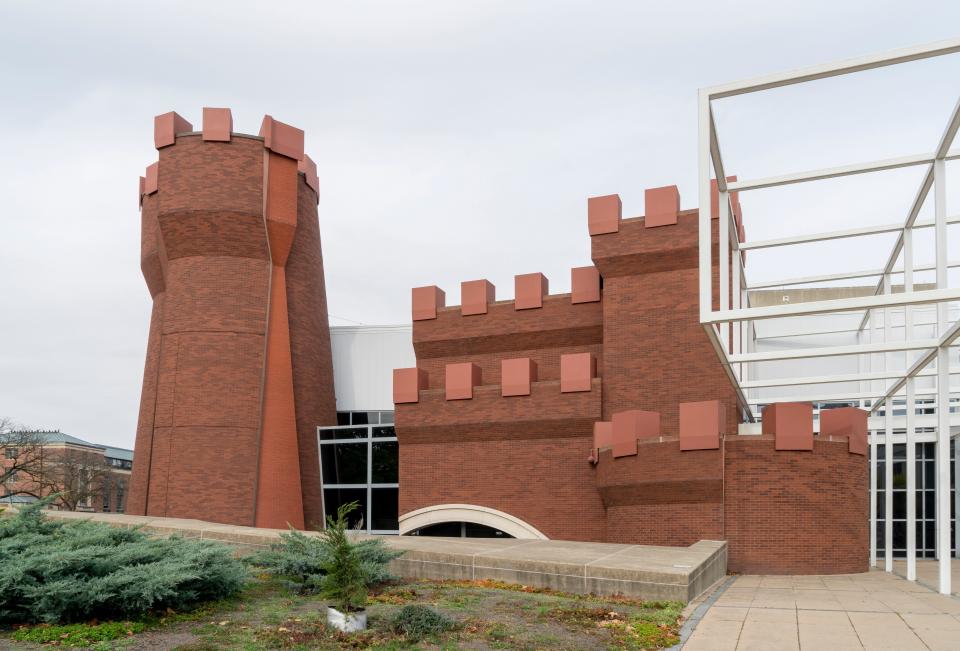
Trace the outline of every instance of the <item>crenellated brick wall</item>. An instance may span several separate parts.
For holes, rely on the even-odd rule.
[[[154,301],[127,513],[201,519],[232,524],[284,527],[319,522],[322,513],[315,427],[336,422],[330,347],[316,205],[318,185],[315,166],[303,152],[303,132],[265,116],[259,137],[233,133],[230,109],[205,109],[202,132],[174,112],[156,117],[154,132],[159,158],[140,179],[142,271]]]
[[[574,270],[572,294],[549,296],[547,281],[538,273],[516,277],[515,301],[495,301],[495,289],[485,280],[462,284],[463,306],[446,307],[444,291],[432,286],[412,290],[413,338],[417,368],[395,370],[396,427],[400,444],[400,514],[440,504],[469,504],[497,509],[527,522],[551,538],[687,546],[703,539],[730,539],[732,570],[828,574],[866,569],[865,421],[860,414],[838,413],[832,421],[836,435],[814,443],[811,411],[798,405],[778,405],[767,415],[773,437],[736,437],[739,411],[735,391],[699,322],[698,212],[680,211],[678,191],[673,186],[646,191],[647,217],[624,219],[617,194],[588,200],[588,221],[595,267]],[[740,203],[734,194],[731,207],[741,241],[743,232]],[[713,220],[714,282],[718,284],[717,221]],[[826,554],[814,538],[822,533],[834,547]]]

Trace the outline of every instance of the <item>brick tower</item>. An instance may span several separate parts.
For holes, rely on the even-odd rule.
[[[174,112],[155,117],[154,138],[160,157],[140,179],[141,225],[141,266],[153,304],[127,513],[199,519],[218,522],[276,528],[310,526],[323,520],[315,427],[336,422],[333,376],[317,209],[318,183],[315,163],[305,154],[303,131],[265,116],[258,136],[233,133],[230,109],[203,108],[203,131],[194,132],[191,124]]]

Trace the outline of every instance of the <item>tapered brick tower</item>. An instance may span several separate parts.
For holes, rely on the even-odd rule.
[[[140,180],[142,269],[153,305],[127,513],[199,519],[233,524],[280,528],[318,524],[323,518],[315,427],[336,422],[333,376],[317,208],[318,182],[315,163],[304,153],[303,131],[265,116],[259,136],[233,133],[230,109],[203,108],[203,131],[194,132],[191,124],[174,112],[155,117],[154,139],[160,156]]]

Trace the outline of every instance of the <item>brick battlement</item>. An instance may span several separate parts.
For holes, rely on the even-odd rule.
[[[459,441],[514,440],[549,438],[590,437],[600,412],[601,398],[601,379],[593,378],[591,391],[561,394],[559,381],[553,380],[531,382],[529,396],[502,397],[500,384],[474,387],[472,400],[446,400],[444,389],[420,391],[418,403],[396,404],[396,418],[404,423],[398,434],[401,444],[437,442],[454,438]]]
[[[320,191],[316,164],[304,151],[304,131],[273,119],[270,115],[264,116],[259,136],[233,132],[233,119],[230,109],[204,107],[203,112],[203,129],[195,132],[191,123],[174,111],[157,116],[154,120],[154,143],[160,154],[161,161],[165,158],[164,151],[173,146],[197,141],[221,147],[237,139],[260,143],[259,148],[268,150],[277,155],[296,160],[298,176],[316,194]],[[142,207],[145,198],[158,192],[161,186],[160,161],[147,166],[144,176],[139,178],[139,200]],[[219,152],[208,157],[211,162],[224,154]],[[173,192],[179,188],[169,188]]]

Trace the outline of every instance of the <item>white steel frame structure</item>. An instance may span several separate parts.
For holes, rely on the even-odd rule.
[[[948,268],[960,266],[960,261],[948,261],[947,224],[960,223],[960,216],[947,216],[945,162],[960,158],[960,149],[951,149],[960,124],[960,99],[956,104],[934,150],[890,159],[863,162],[766,178],[727,181],[712,105],[721,99],[960,52],[960,38],[708,88],[699,91],[698,108],[699,267],[700,321],[736,390],[746,421],[757,418],[750,390],[773,386],[800,386],[797,396],[776,401],[865,401],[871,415],[870,458],[870,562],[877,565],[876,528],[877,445],[885,442],[885,569],[892,572],[892,451],[894,442],[907,442],[907,575],[916,581],[915,498],[916,482],[914,456],[919,426],[935,427],[937,479],[936,532],[940,593],[951,594],[950,523],[950,397],[960,392],[960,387],[950,387],[950,349],[960,337],[960,321],[950,321],[951,301],[960,301],[960,288],[948,286]],[[913,166],[927,169],[903,222],[761,241],[738,242],[730,194]],[[882,268],[784,279],[753,284],[748,283],[740,251],[872,235],[893,232],[899,235]],[[796,336],[840,332],[856,334],[858,344],[756,353],[756,323],[763,320],[821,314],[861,316],[858,328],[795,332]],[[859,278],[878,278],[873,295],[768,306],[751,306],[749,290],[809,284]],[[866,361],[866,370],[852,374],[794,377],[772,380],[752,380],[754,365],[764,361],[827,357],[849,355]],[[935,397],[937,406],[935,419],[917,417],[914,408],[918,393],[915,377],[936,377]],[[913,230],[932,227],[935,234],[935,264],[914,266]],[[712,282],[711,217],[711,180],[715,177],[719,196],[719,285]],[[935,306],[935,337],[914,339],[914,311],[924,306]],[[906,402],[905,435],[894,435],[892,416],[894,399],[902,396]],[[803,393],[802,385],[857,382],[858,392],[824,389]],[[914,289],[914,272],[936,271],[936,283],[933,289]],[[918,216],[932,189],[935,220],[918,222]],[[893,338],[893,314],[903,318],[903,338]],[[891,276],[903,274],[903,292],[893,294]],[[896,355],[907,363],[902,371],[892,363]],[[869,368],[869,359],[882,358],[881,368]],[[870,322],[882,316],[881,330]],[[717,293],[719,309],[712,308]]]

